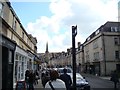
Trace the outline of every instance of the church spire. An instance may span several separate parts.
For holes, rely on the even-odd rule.
[[[46,44],[46,53],[48,53],[48,41]]]

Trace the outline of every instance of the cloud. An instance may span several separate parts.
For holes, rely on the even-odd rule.
[[[27,28],[28,32],[32,33],[33,35],[33,36],[37,37],[38,42],[37,47],[38,45],[38,52],[45,52],[46,44],[47,40],[48,41],[49,49],[50,52],[57,52],[66,51],[68,47],[69,48],[70,48],[72,44],[71,42],[72,40],[71,35],[71,26],[73,25],[77,25],[78,27],[78,33],[76,37],[76,45],[78,41],[79,42],[82,42],[82,44],[89,35],[103,24],[108,21],[117,21],[117,0],[51,0],[51,2],[49,6],[49,10],[51,11],[52,15],[51,17],[43,16],[42,16],[39,18],[34,22],[32,22],[28,23]]]

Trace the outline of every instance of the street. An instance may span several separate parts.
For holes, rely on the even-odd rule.
[[[91,87],[91,90],[115,90],[113,89],[114,87],[114,86],[113,82],[108,79],[105,79],[101,77],[92,75],[84,74],[81,75],[84,76],[89,83]],[[120,90],[120,83],[117,85],[119,89],[117,90]]]
[[[86,79],[89,83],[90,87],[91,85],[91,90],[114,90],[114,86],[113,82],[109,80],[109,79],[105,77],[105,78],[97,76],[86,74],[82,74],[82,76],[86,78]],[[43,88],[41,84],[41,80],[39,80],[39,84],[34,86],[36,87],[34,88],[41,88],[42,89]],[[116,90],[120,90],[120,83],[116,86],[118,86],[118,89]]]

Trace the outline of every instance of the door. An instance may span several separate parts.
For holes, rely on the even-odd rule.
[[[2,50],[2,87],[3,89],[8,88],[13,88],[13,66],[14,62],[13,64],[14,58],[13,51],[8,49],[9,48],[3,47]]]

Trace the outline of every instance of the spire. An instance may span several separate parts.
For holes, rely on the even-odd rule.
[[[48,41],[46,44],[46,53],[48,53]]]

